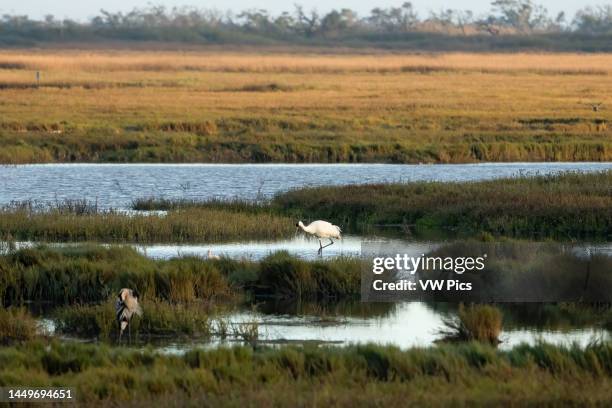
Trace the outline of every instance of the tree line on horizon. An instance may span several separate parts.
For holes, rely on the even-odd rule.
[[[479,16],[469,10],[447,9],[432,12],[421,18],[410,1],[398,7],[375,8],[366,16],[360,16],[353,10],[345,8],[322,14],[313,9],[308,11],[296,4],[293,11],[274,15],[263,9],[251,9],[236,13],[187,6],[170,8],[152,5],[125,13],[102,10],[98,15],[83,22],[67,19],[60,20],[49,14],[39,21],[24,15],[3,15],[0,19],[0,45],[26,45],[38,42],[109,40],[146,41],[172,41],[196,43],[236,43],[259,44],[290,43],[317,45],[372,45],[386,47],[433,48],[445,48],[444,39],[453,39],[447,46],[459,48],[496,48],[513,47],[572,48],[588,50],[604,50],[612,46],[609,40],[612,36],[612,5],[591,6],[581,9],[571,19],[563,11],[553,16],[541,5],[530,0],[493,0],[490,11]],[[570,39],[567,44],[560,43]]]

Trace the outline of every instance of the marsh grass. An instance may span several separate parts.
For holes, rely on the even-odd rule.
[[[20,304],[27,300],[48,301],[63,304],[83,304],[103,301],[115,295],[123,287],[138,289],[143,301],[162,300],[174,303],[199,301],[214,302],[232,301],[236,296],[248,294],[281,298],[328,299],[358,296],[360,286],[360,260],[347,258],[310,262],[295,258],[284,252],[273,254],[259,262],[223,258],[219,260],[207,260],[196,257],[184,257],[167,260],[153,260],[128,247],[107,247],[91,245],[53,248],[43,247],[24,249],[0,257],[0,298],[5,305]]]
[[[293,347],[265,348],[237,347],[212,350],[195,349],[181,356],[156,354],[149,349],[139,350],[103,345],[52,342],[48,344],[35,342],[0,349],[0,382],[6,386],[24,385],[45,387],[60,384],[66,387],[75,387],[80,404],[99,404],[116,405],[126,402],[151,401],[167,403],[171,406],[182,405],[186,402],[219,405],[252,405],[254,401],[273,406],[299,405],[300,401],[308,400],[323,405],[343,404],[366,405],[375,400],[390,406],[421,405],[469,405],[485,399],[496,404],[509,405],[536,403],[554,405],[561,399],[579,405],[605,405],[609,401],[612,371],[612,346],[608,343],[595,343],[583,348],[576,346],[555,346],[546,344],[524,345],[503,351],[487,345],[471,343],[402,350],[391,346],[365,345],[342,348],[322,347]]]
[[[609,54],[397,54],[367,50],[358,54],[339,50],[335,53],[242,50],[228,52],[205,50],[187,52],[106,50],[84,52],[57,49],[53,50],[5,50],[0,53],[0,63],[23,68],[1,71],[3,114],[0,123],[0,163],[63,162],[328,162],[450,163],[492,161],[612,161],[610,114],[612,84]],[[43,71],[41,85],[35,84],[34,71]],[[604,109],[594,112],[591,104],[603,102]]]
[[[99,210],[96,204],[84,200],[78,201],[63,202],[50,208],[30,207],[28,203],[13,204],[0,211],[0,230],[4,235],[9,234],[16,240],[25,240],[59,242],[88,241],[148,243],[151,242],[214,242],[235,240],[270,239],[285,237],[295,231],[295,222],[287,217],[260,210],[255,218],[250,212],[239,212],[234,208],[224,209],[221,204],[210,208],[186,208],[170,211],[166,214],[128,214],[111,210]]]
[[[225,210],[248,216],[263,214],[292,220],[301,219],[326,219],[342,226],[345,231],[367,233],[386,226],[400,227],[403,232],[411,234],[427,234],[433,232],[462,236],[476,236],[483,240],[493,241],[497,236],[541,238],[552,238],[564,241],[583,238],[610,239],[612,228],[612,198],[609,187],[612,183],[612,171],[594,173],[566,173],[550,175],[522,175],[512,178],[470,182],[420,182],[314,187],[297,189],[278,194],[270,200],[247,201],[243,200],[211,200],[207,201],[162,199],[153,197],[138,199],[133,202],[133,209],[146,210],[173,210],[180,209]]]
[[[592,303],[564,302],[555,304],[547,303],[527,303],[506,305],[502,304],[498,305],[503,314],[504,326],[507,329],[520,329],[526,327],[535,327],[539,329],[559,331],[560,332],[568,332],[578,327],[594,327],[601,328],[612,331],[612,303]]]
[[[227,299],[232,296],[232,291],[226,278],[213,264],[199,258],[187,257],[165,261],[153,261],[129,247],[106,247],[91,245],[82,246],[59,248],[50,248],[44,247],[25,249],[0,257],[0,298],[6,304],[21,303],[26,300],[49,301],[64,304],[99,302],[105,300],[114,295],[123,287],[136,288],[144,299],[161,299],[173,302],[184,302],[198,300],[213,301]]]
[[[472,304],[468,306],[460,305],[456,318],[448,318],[443,321],[445,328],[438,333],[443,336],[443,341],[464,341],[462,342],[476,341],[495,345],[499,343],[499,338],[502,328],[502,312],[497,307],[486,305],[476,305]]]
[[[250,214],[266,212],[271,213],[273,209],[265,205],[265,201],[261,200],[229,199],[211,199],[207,200],[187,199],[172,199],[152,197],[145,197],[132,200],[131,209],[139,211],[169,211],[181,209],[189,209],[193,208],[200,209],[209,209],[224,210],[233,212]]]
[[[612,195],[609,188],[612,183],[612,171],[591,174],[571,173],[545,176],[519,177],[486,181],[449,183],[435,182],[417,182],[388,184],[318,187],[295,190],[277,195],[271,205],[286,213],[298,218],[327,219],[356,231],[366,231],[376,225],[400,225],[413,232],[441,229],[453,233],[468,235],[485,232],[503,236],[548,237],[564,240],[587,238],[610,239],[612,228]]]
[[[259,324],[256,322],[245,322],[241,323],[234,323],[230,326],[234,337],[249,345],[254,348],[257,348],[259,344]]]
[[[17,342],[23,342],[31,340],[35,338],[37,334],[37,326],[35,321],[27,311],[25,308],[13,308],[0,308],[0,345],[5,345]]]
[[[172,304],[160,301],[141,302],[143,310],[142,317],[136,316],[130,321],[132,335],[144,338],[172,336],[186,336],[202,338],[209,338],[213,331],[209,308],[198,303],[178,304]],[[59,333],[74,335],[82,337],[95,337],[105,340],[117,339],[118,333],[118,325],[116,320],[114,304],[116,298],[112,298],[102,304],[94,305],[76,305],[64,307],[54,311],[54,319],[56,323],[56,328]]]
[[[361,260],[353,258],[337,258],[331,261],[305,261],[289,255],[286,251],[279,251],[263,259],[259,266],[258,278],[255,289],[257,294],[282,298],[313,299],[328,299],[352,297],[359,295],[361,277]]]

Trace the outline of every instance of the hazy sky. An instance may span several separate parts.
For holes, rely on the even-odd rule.
[[[127,11],[135,7],[143,7],[150,3],[165,5],[170,7],[177,5],[191,5],[203,8],[211,8],[238,11],[251,8],[264,8],[275,13],[293,10],[293,3],[299,3],[308,9],[315,8],[321,12],[325,12],[333,8],[350,8],[357,11],[362,15],[366,14],[374,7],[385,7],[401,5],[404,0],[361,0],[355,1],[333,0],[302,0],[292,1],[270,0],[266,1],[248,0],[213,0],[207,1],[187,0],[54,0],[0,0],[0,14],[26,14],[32,17],[39,18],[47,14],[52,14],[60,18],[69,18],[83,20],[96,14],[102,8],[111,11]],[[441,8],[470,9],[478,14],[489,10],[490,0],[466,0],[462,1],[444,0],[413,0],[412,2],[423,16],[430,10],[437,10]],[[611,0],[540,0],[537,2],[547,7],[552,15],[563,9],[572,17],[576,10],[588,5],[609,3]]]

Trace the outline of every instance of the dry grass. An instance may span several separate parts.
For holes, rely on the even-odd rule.
[[[280,73],[284,72],[303,73],[392,72],[411,71],[423,67],[430,67],[434,70],[470,70],[488,72],[520,71],[594,73],[606,74],[612,71],[612,56],[607,54],[549,53],[513,53],[501,54],[465,53],[389,53],[382,51],[372,51],[368,54],[358,53],[331,54],[308,50],[299,54],[287,52],[231,51],[161,51],[99,50],[92,52],[73,50],[1,50],[0,55],[0,68],[19,70],[37,69],[51,71],[97,73],[107,71],[184,71]]]
[[[368,54],[338,54],[213,51],[146,51],[0,50],[0,66],[13,68],[0,70],[1,117],[0,122],[0,162],[75,161],[296,161],[300,162],[329,161],[451,162],[533,160],[611,160],[612,54],[395,54],[379,52]],[[35,70],[41,70],[40,88],[35,86]],[[595,113],[591,104],[602,102],[604,107]]]
[[[36,335],[37,329],[35,321],[24,308],[10,308],[6,309],[0,306],[0,345],[6,345],[11,343],[27,341],[33,339]]]

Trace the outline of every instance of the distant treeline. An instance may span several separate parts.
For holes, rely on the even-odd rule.
[[[571,17],[562,12],[552,17],[543,6],[528,0],[494,0],[489,12],[479,16],[469,10],[441,9],[421,18],[409,1],[398,7],[375,8],[365,17],[349,9],[333,10],[325,14],[296,5],[293,11],[274,15],[263,9],[252,9],[235,13],[186,6],[169,9],[162,6],[150,6],[125,13],[103,11],[85,23],[68,19],[60,20],[49,14],[42,20],[34,20],[22,15],[3,15],[0,19],[0,46],[26,46],[49,42],[93,42],[116,41],[182,42],[196,44],[248,44],[271,45],[277,44],[362,46],[390,48],[446,50],[485,50],[530,49],[601,51],[612,51],[612,5],[584,8]]]

